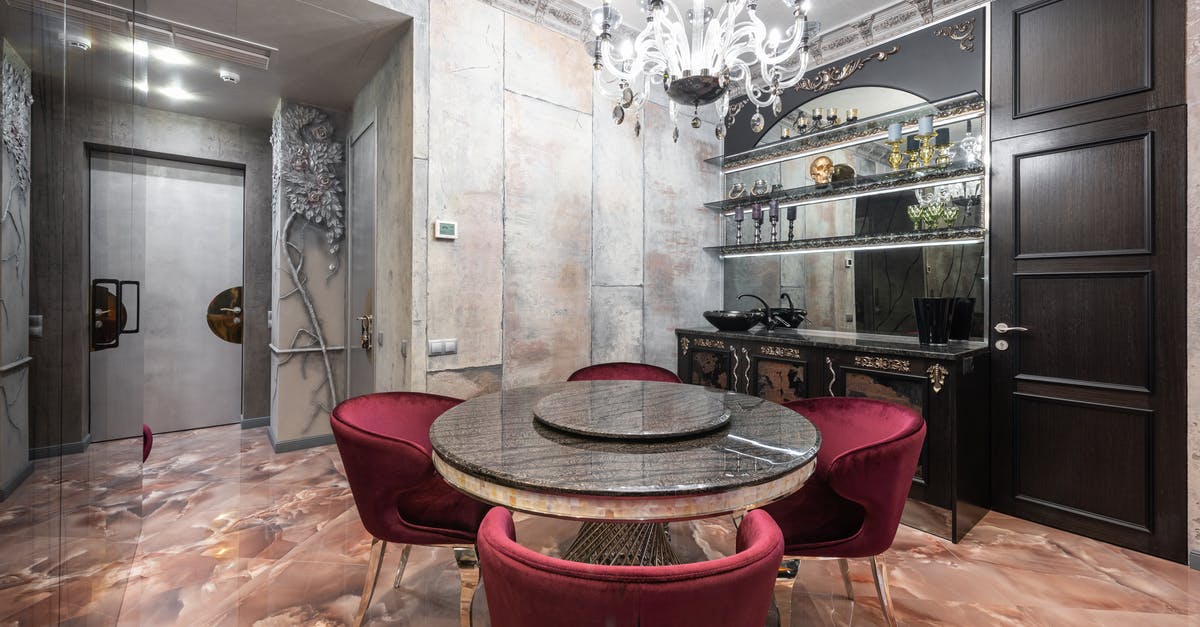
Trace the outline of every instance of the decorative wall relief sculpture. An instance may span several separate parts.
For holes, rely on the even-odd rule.
[[[945,26],[934,32],[934,36],[944,37],[948,38],[959,43],[959,49],[965,52],[973,52],[975,49],[975,38],[974,34],[976,18],[973,17],[960,23]]]
[[[31,107],[33,100],[31,89],[31,78],[29,70],[16,64],[6,56],[2,64],[2,85],[0,91],[3,101],[0,123],[4,148],[12,163],[15,176],[7,192],[0,221],[0,230],[11,224],[16,236],[16,245],[12,251],[2,251],[1,263],[15,262],[18,276],[23,277],[23,253],[26,243],[22,215],[23,211],[14,211],[17,207],[16,200],[23,208],[26,204],[30,181]],[[18,282],[23,294],[25,282],[22,277]]]
[[[832,67],[824,69],[813,76],[805,77],[794,87],[798,91],[824,92],[838,86],[864,67],[868,62],[873,61],[883,62],[900,50],[899,46],[893,46],[888,50],[883,50],[849,61],[840,67]]]
[[[297,329],[279,362],[279,367],[296,358],[305,360],[320,354],[326,379],[313,393],[327,392],[327,403],[314,398],[314,420],[323,413],[327,414],[338,402],[337,386],[331,363],[330,348],[308,286],[309,279],[304,250],[304,231],[317,228],[322,234],[330,256],[326,277],[331,277],[338,272],[340,244],[345,234],[342,170],[344,144],[334,141],[333,126],[327,113],[311,106],[287,103],[273,121],[272,138],[273,156],[274,208],[288,212],[277,235],[282,268],[291,279],[292,287],[289,291],[280,290],[280,301],[295,297],[302,301],[310,326]]]
[[[23,192],[28,189],[30,178],[29,162],[30,158],[31,108],[33,101],[31,90],[31,78],[28,70],[17,66],[6,57],[3,62],[3,85],[0,91],[3,95],[3,144],[16,168],[16,186]]]

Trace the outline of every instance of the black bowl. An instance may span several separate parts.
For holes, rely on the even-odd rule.
[[[744,311],[716,310],[704,312],[704,316],[716,329],[727,331],[745,331],[763,321],[763,313],[759,311]]]

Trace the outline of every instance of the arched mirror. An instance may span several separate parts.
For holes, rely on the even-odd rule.
[[[727,259],[725,266],[726,308],[746,308],[750,303],[738,300],[739,294],[754,293],[772,303],[786,293],[797,306],[808,310],[807,330],[913,335],[917,332],[912,298],[930,296],[974,299],[970,337],[983,337],[985,260],[983,243],[938,246],[915,246]],[[859,197],[798,206],[794,223],[781,215],[779,240],[911,233],[936,228],[983,226],[982,180],[973,180],[893,191],[868,192]],[[854,124],[929,105],[922,98],[898,89],[871,86],[848,88],[819,95],[781,117],[763,136],[757,147],[793,144],[809,138],[836,137]],[[835,175],[857,180],[893,173],[888,145],[883,141],[869,141],[831,150],[799,150],[796,156],[726,175],[727,188],[792,190],[814,185],[814,169],[836,167]],[[981,120],[971,119],[940,125],[949,146],[948,157],[956,163],[977,161]],[[726,241],[735,241],[731,232]]]

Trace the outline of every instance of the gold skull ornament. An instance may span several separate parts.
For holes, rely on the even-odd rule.
[[[813,161],[810,168],[810,176],[816,185],[822,185],[829,184],[832,180],[834,168],[833,161],[828,157],[824,156],[820,156]]]

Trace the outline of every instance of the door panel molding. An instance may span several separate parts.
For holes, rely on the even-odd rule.
[[[1143,361],[1144,380],[1141,385],[1086,379],[1029,374],[1021,371],[1025,356],[1025,341],[1015,341],[1012,351],[1014,364],[1014,379],[1065,384],[1105,389],[1149,393],[1153,391],[1155,376],[1155,341],[1154,324],[1155,316],[1153,274],[1151,270],[1118,271],[1016,272],[1012,273],[1012,314],[1013,324],[1019,326],[1031,324],[1021,316],[1022,308],[1021,283],[1026,280],[1133,278],[1140,278],[1142,282],[1142,315],[1145,319],[1143,344],[1145,353]]]
[[[1036,394],[1014,393],[1013,397],[1019,401],[1047,404],[1086,409],[1111,414],[1123,414],[1130,417],[1137,416],[1142,422],[1140,428],[1143,446],[1140,451],[1133,447],[1130,452],[1140,452],[1142,461],[1140,469],[1144,477],[1144,484],[1141,491],[1145,501],[1140,513],[1145,522],[1132,521],[1022,492],[1023,485],[1020,465],[1014,465],[1012,481],[1014,500],[1103,523],[1116,525],[1145,534],[1152,533],[1155,496],[1154,474],[1153,470],[1155,461],[1153,444],[1155,414],[1152,410],[1102,403],[1090,402]],[[1021,459],[1021,422],[1016,414],[1018,403],[1014,403],[1014,426],[1012,443],[1014,458]],[[1039,476],[1033,480],[1044,485],[1047,477]],[[1107,489],[1113,487],[1109,481],[1099,489]],[[1113,456],[1120,455],[1120,451],[1113,451]],[[1073,460],[1082,464],[1087,464],[1082,460]]]
[[[1058,259],[1080,257],[1102,257],[1122,255],[1144,255],[1153,253],[1154,207],[1154,194],[1155,176],[1153,160],[1154,148],[1154,132],[1145,132],[1111,137],[1095,141],[1081,142],[1035,151],[1014,154],[1012,168],[1014,179],[1013,208],[1014,240],[1014,254],[1016,259]],[[1039,252],[1022,252],[1022,219],[1024,199],[1021,191],[1022,179],[1022,161],[1123,144],[1130,142],[1141,142],[1141,167],[1142,183],[1141,198],[1142,246],[1138,248],[1120,248]],[[1112,177],[1112,172],[1096,172],[1100,177]]]

